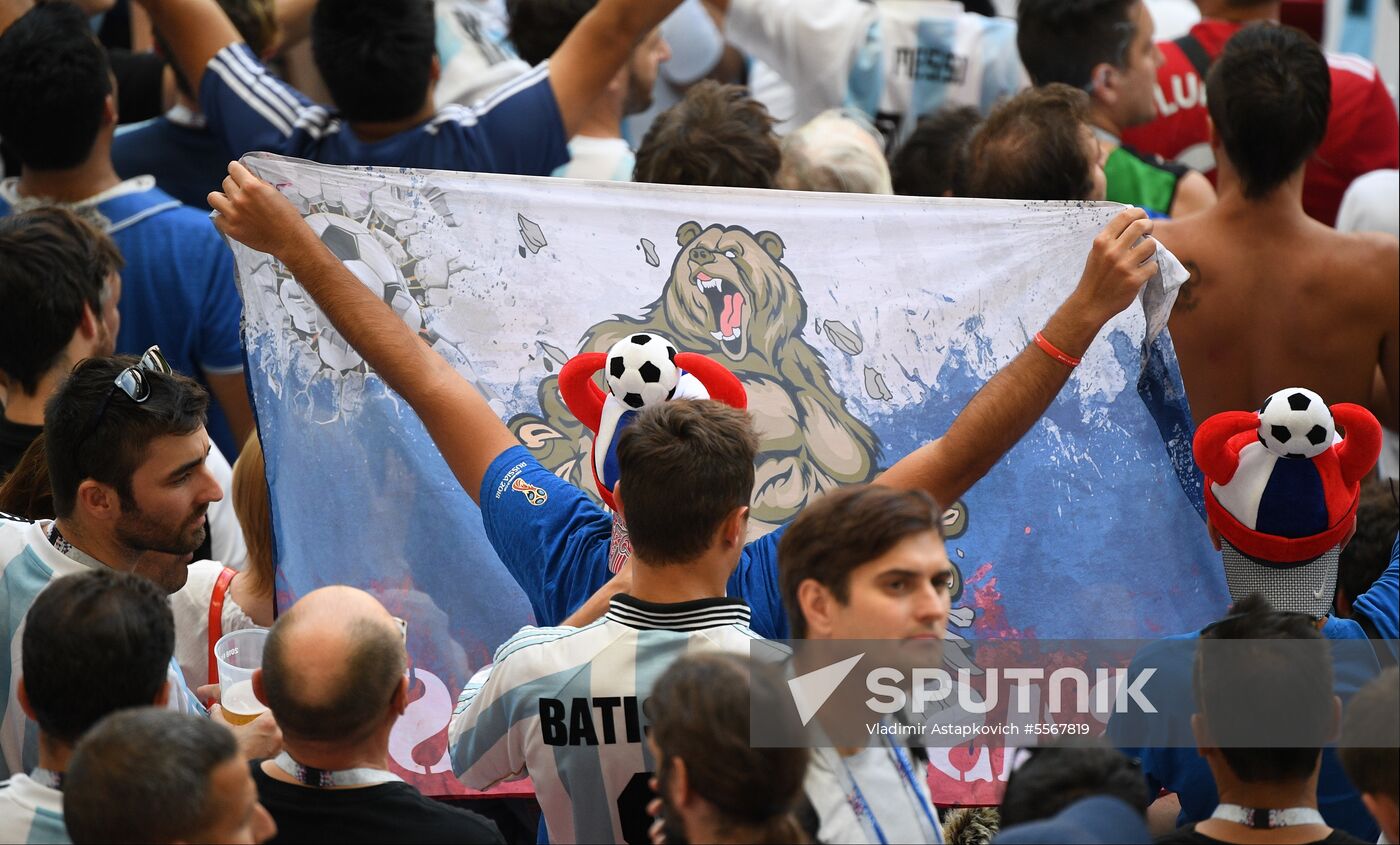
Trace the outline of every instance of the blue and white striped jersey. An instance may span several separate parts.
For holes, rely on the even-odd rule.
[[[1015,21],[964,12],[961,3],[942,0],[886,0],[874,3],[857,0],[731,0],[726,20],[726,36],[733,45],[774,69],[794,90],[794,115],[775,114],[797,126],[825,110],[845,106],[867,114],[894,147],[911,133],[919,117],[947,106],[975,106],[985,113],[999,100],[1030,85],[1017,51]]]
[[[375,142],[361,141],[337,114],[315,103],[287,84],[268,73],[245,44],[237,43],[224,48],[211,60],[201,81],[200,104],[208,126],[235,158],[251,151],[267,151],[335,165],[372,165],[546,176],[569,160],[563,123],[550,81],[548,62],[506,83],[474,106],[446,105],[432,119],[416,127]]]
[[[644,809],[653,795],[648,783],[655,766],[645,742],[647,720],[642,707],[657,678],[678,658],[691,652],[722,651],[747,654],[750,642],[761,638],[748,628],[749,608],[737,599],[716,598],[661,605],[619,594],[603,618],[585,627],[524,628],[498,649],[494,664],[478,673],[461,693],[449,730],[453,770],[468,787],[483,789],[499,781],[528,775],[533,781],[551,842],[614,843],[645,840],[650,820]]]
[[[61,792],[31,779],[26,774],[16,774],[7,781],[0,782],[0,842],[34,845],[66,845],[70,842],[63,819]]]
[[[39,593],[54,579],[83,572],[87,567],[58,551],[49,543],[47,533],[52,523],[48,521],[32,522],[0,513],[0,635],[5,638],[3,651],[0,655],[0,682],[7,695],[0,707],[0,778],[29,771],[38,765],[38,728],[24,713],[17,700],[17,687],[22,665],[21,647],[26,613]],[[206,715],[205,710],[186,685],[182,674],[172,656],[168,676],[171,683],[167,708],[178,712]]]

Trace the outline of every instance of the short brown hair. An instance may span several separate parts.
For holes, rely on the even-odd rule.
[[[779,583],[793,638],[806,638],[807,626],[797,597],[799,585],[810,578],[831,591],[839,602],[847,602],[850,575],[856,568],[881,556],[908,537],[931,531],[943,539],[942,509],[931,496],[921,490],[899,490],[878,485],[851,485],[827,494],[804,509],[785,532],[779,543]]]
[[[742,87],[705,80],[693,86],[682,100],[656,118],[644,137],[636,155],[634,181],[646,183],[725,187],[772,188],[782,161],[780,143],[773,131],[774,121],[764,105],[748,96]]]
[[[137,404],[114,385],[116,378],[139,360],[129,356],[83,359],[45,403],[46,455],[56,517],[65,519],[75,510],[78,488],[86,477],[113,486],[125,507],[134,502],[132,477],[146,459],[147,446],[160,436],[192,434],[205,425],[209,396],[202,386],[185,375],[144,370],[142,374],[149,391],[146,400]]]
[[[619,482],[618,492],[633,551],[646,563],[659,565],[692,561],[708,548],[722,521],[736,509],[749,505],[755,478],[754,464],[758,443],[748,413],[711,400],[673,400],[644,409],[618,439]]]
[[[759,828],[752,842],[790,843],[808,841],[791,813],[801,801],[809,754],[805,747],[755,747],[750,739],[751,712],[766,699],[776,701],[781,684],[769,676],[752,672],[750,662],[734,654],[703,653],[684,656],[672,664],[657,681],[645,706],[651,718],[651,734],[661,754],[656,763],[660,778],[670,773],[672,758],[684,760],[688,785],[713,805],[722,820],[732,825]]]
[[[998,105],[974,133],[968,147],[966,197],[1030,200],[1086,200],[1092,191],[1094,162],[1085,154],[1084,131],[1089,124],[1089,101],[1087,93],[1058,82],[1025,91]]]
[[[81,323],[86,307],[100,320],[105,300],[111,295],[106,281],[123,267],[123,258],[111,238],[64,207],[44,206],[0,219],[0,320],[0,370],[28,394],[37,394],[39,383],[48,372],[63,362],[64,351]]]
[[[1338,754],[1348,776],[1360,793],[1384,796],[1400,804],[1400,750],[1397,745],[1400,735],[1400,670],[1393,666],[1388,668],[1359,691],[1348,703],[1342,725]]]

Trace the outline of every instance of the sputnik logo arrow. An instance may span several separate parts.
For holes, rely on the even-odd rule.
[[[793,697],[803,726],[807,725],[815,714],[864,656],[864,652],[836,663],[793,678],[787,682]]]

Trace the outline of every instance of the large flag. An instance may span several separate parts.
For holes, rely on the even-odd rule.
[[[580,351],[600,350],[633,331],[652,331],[725,364],[745,382],[762,440],[754,501],[755,531],[783,524],[825,489],[865,481],[943,431],[983,383],[1023,349],[1077,282],[1093,237],[1119,208],[1106,204],[969,201],[646,186],[425,171],[333,167],[257,154],[246,163],[296,203],[325,244],[480,391],[544,465],[581,486],[591,486],[590,432],[570,416],[556,389],[559,366]],[[530,605],[486,542],[478,509],[453,478],[413,411],[362,363],[278,261],[234,244],[245,305],[249,371],[271,485],[280,607],[318,586],[344,582],[368,589],[408,622],[415,699],[392,737],[394,766],[430,792],[461,791],[449,774],[445,731],[457,690],[509,634],[530,620]],[[951,557],[959,572],[950,631],[964,637],[1137,637],[1192,630],[1218,615],[1229,600],[1192,491],[1189,417],[1170,341],[1161,330],[1179,279],[1169,273],[1135,306],[1108,324],[1048,413],[995,469],[945,515]],[[934,759],[935,779],[988,783],[1005,777],[1000,762],[942,753]]]

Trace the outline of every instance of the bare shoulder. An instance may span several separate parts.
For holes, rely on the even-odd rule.
[[[1400,240],[1389,234],[1366,232],[1334,232],[1336,246],[1330,253],[1359,281],[1363,280],[1395,291],[1400,290]]]
[[[1363,320],[1369,324],[1371,317],[1381,326],[1393,326],[1400,317],[1400,240],[1393,236],[1379,233],[1342,233],[1328,229],[1328,243],[1318,251],[1329,290],[1338,302],[1347,302],[1357,315],[1366,315]]]
[[[1173,218],[1188,217],[1213,206],[1216,201],[1216,193],[1209,180],[1200,173],[1194,170],[1187,173],[1178,181],[1176,195],[1171,208]]]
[[[1178,255],[1181,250],[1188,249],[1195,239],[1195,222],[1190,218],[1181,219],[1177,218],[1170,219],[1157,219],[1152,221],[1152,236],[1169,249]]]

